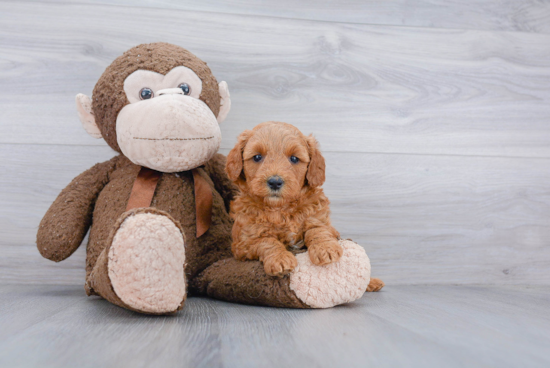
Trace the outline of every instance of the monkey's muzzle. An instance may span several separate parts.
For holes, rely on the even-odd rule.
[[[122,151],[133,163],[163,172],[176,172],[189,170],[204,164],[218,151],[221,141],[221,132],[216,118],[208,106],[201,100],[182,94],[180,88],[175,88],[157,91],[157,97],[126,105],[119,113],[117,119],[117,141]]]

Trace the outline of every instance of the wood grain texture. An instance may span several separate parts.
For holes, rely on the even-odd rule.
[[[326,195],[331,199],[332,217],[334,224],[344,238],[351,238],[364,246],[372,261],[374,274],[390,284],[480,283],[485,284],[550,284],[550,249],[547,245],[550,238],[550,160],[546,159],[372,154],[327,152],[325,156],[327,163]],[[41,258],[35,247],[36,230],[41,218],[58,194],[74,177],[94,164],[111,158],[114,151],[102,146],[0,145],[0,157],[6,157],[2,164],[7,175],[0,177],[0,226],[3,236],[1,247],[3,255],[0,259],[0,281],[12,283],[83,283],[85,250],[83,246],[69,259],[58,264]],[[39,186],[30,182],[29,178],[38,178]]]
[[[546,348],[550,342],[550,320],[547,312],[550,307],[549,287],[390,286],[379,293],[369,293],[357,302],[327,310],[294,310],[237,305],[203,298],[190,298],[181,312],[174,316],[160,317],[143,316],[124,310],[96,297],[87,298],[82,288],[73,286],[10,286],[0,285],[0,365],[5,367],[42,366],[69,367],[158,367],[173,366],[196,367],[419,367],[547,367],[550,363]]]
[[[524,1],[510,0],[470,0],[466,1],[426,0],[409,1],[405,0],[366,0],[362,1],[348,0],[330,1],[308,0],[294,1],[290,0],[272,1],[235,0],[228,1],[218,0],[205,0],[201,1],[181,0],[100,0],[92,2],[124,7],[142,7],[213,12],[310,20],[350,23],[425,27],[516,31],[529,32],[550,33],[550,5],[549,1],[531,0]],[[76,0],[82,3],[92,3],[91,0]],[[60,0],[47,0],[55,3]]]
[[[480,0],[292,1],[206,0],[198,2],[169,0],[31,1],[0,1],[0,282],[0,367],[109,367],[187,366],[192,367],[519,367],[548,367],[550,285],[550,3],[546,1]],[[79,125],[73,99],[78,92],[90,94],[97,79],[114,58],[137,43],[166,41],[184,46],[208,62],[218,80],[228,81],[234,108],[222,126],[222,153],[228,153],[240,132],[268,119],[286,121],[318,137],[327,161],[326,193],[332,202],[333,222],[343,236],[363,244],[371,259],[374,274],[388,285],[379,293],[369,293],[355,303],[327,310],[293,310],[245,306],[192,297],[176,316],[154,317],[135,314],[98,299],[84,296],[85,246],[81,246],[69,259],[57,264],[40,257],[34,242],[39,221],[60,191],[79,173],[115,154],[103,141],[89,138]]]
[[[0,95],[0,143],[103,145],[103,141],[86,137],[78,123],[73,97],[80,92],[89,94],[105,67],[125,50],[139,43],[162,40],[184,46],[208,62],[218,79],[228,81],[234,107],[223,125],[223,149],[232,147],[238,133],[263,121],[280,120],[294,124],[307,133],[316,133],[326,151],[469,155],[520,157],[550,157],[550,35],[533,33],[378,26],[248,16],[220,13],[212,6],[212,12],[66,3],[19,2],[0,2],[0,82],[4,88]]]

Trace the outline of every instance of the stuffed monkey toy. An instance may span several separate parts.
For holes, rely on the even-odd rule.
[[[66,259],[78,248],[90,228],[87,250],[85,288],[87,295],[98,295],[116,305],[133,311],[150,314],[164,314],[176,312],[182,308],[188,294],[201,294],[233,302],[281,307],[304,308],[324,308],[352,301],[361,297],[370,282],[370,263],[363,249],[353,243],[345,249],[341,261],[325,266],[310,265],[307,255],[301,258],[294,272],[282,278],[267,276],[260,261],[241,262],[234,259],[231,252],[231,232],[233,223],[228,213],[230,202],[236,194],[237,189],[224,172],[226,158],[218,152],[221,140],[220,124],[228,114],[231,105],[227,82],[218,83],[206,63],[181,47],[165,43],[153,43],[136,46],[114,60],[98,80],[91,98],[82,94],[76,96],[77,112],[84,128],[92,137],[103,138],[118,155],[108,161],[97,164],[78,176],[60,193],[40,223],[37,236],[37,246],[42,256],[56,262]]]

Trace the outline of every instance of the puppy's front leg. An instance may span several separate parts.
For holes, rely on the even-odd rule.
[[[267,275],[281,277],[291,272],[297,265],[297,261],[295,257],[291,252],[287,251],[285,246],[276,238],[267,237],[265,238],[260,238],[256,240],[256,246],[258,257],[263,264]]]
[[[277,276],[281,277],[291,272],[297,265],[297,261],[294,255],[286,249],[283,243],[280,242],[275,235],[269,233],[270,227],[264,224],[255,224],[243,226],[241,221],[236,220],[234,224],[232,234],[233,238],[232,251],[236,259],[241,260],[258,260],[262,261],[266,274],[272,276]]]
[[[325,224],[318,220],[314,220],[310,222],[310,228],[305,232],[304,239],[312,263],[316,265],[325,265],[339,260],[343,253],[343,250],[338,241],[339,234],[332,226]]]

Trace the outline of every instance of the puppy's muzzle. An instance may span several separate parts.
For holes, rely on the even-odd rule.
[[[284,181],[281,177],[277,176],[273,176],[269,178],[268,177],[267,183],[268,187],[272,190],[276,191],[280,190],[283,185],[284,185]]]

